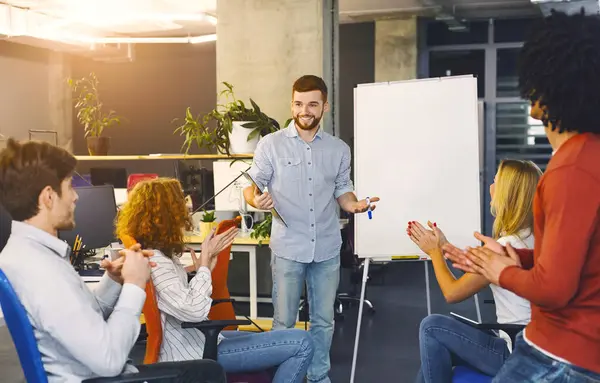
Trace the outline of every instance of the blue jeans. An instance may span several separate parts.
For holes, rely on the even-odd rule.
[[[240,373],[262,371],[278,366],[273,381],[275,383],[302,383],[313,355],[313,343],[309,334],[302,330],[291,329],[277,332],[270,331],[257,333],[234,331],[222,331],[224,338],[218,345],[217,361],[224,369],[226,373]]]
[[[482,331],[451,317],[437,314],[432,314],[423,319],[420,326],[419,338],[420,344],[421,369],[418,374],[417,381],[431,383],[452,383],[453,367],[460,365],[468,366],[490,376],[496,375],[510,354],[506,341],[488,332]]]
[[[314,345],[314,356],[308,370],[307,377],[309,382],[330,383],[328,375],[330,367],[330,360],[329,353],[332,341],[334,329],[334,304],[339,281],[340,260],[339,256],[323,262],[302,263],[289,260],[273,255],[271,264],[273,280],[273,303],[274,307],[273,330],[293,328],[296,323],[301,295],[306,280],[310,317],[310,331]]]
[[[515,382],[524,383],[531,382],[580,383],[596,383],[600,382],[600,374],[595,373],[572,365],[557,361],[547,356],[529,345],[523,338],[522,333],[519,333],[516,338],[514,351],[494,379],[493,382],[498,383],[510,383]]]

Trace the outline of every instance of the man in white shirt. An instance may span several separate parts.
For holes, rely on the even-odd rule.
[[[124,373],[137,373],[137,369],[128,362],[128,356],[140,332],[139,318],[146,296],[144,289],[150,275],[149,252],[143,251],[138,244],[122,252],[122,257],[112,262],[105,260],[102,266],[107,270],[94,292],[90,291],[69,262],[71,251],[68,245],[57,237],[57,231],[75,228],[74,211],[78,196],[71,184],[71,176],[75,170],[76,159],[64,150],[46,143],[33,142],[19,143],[11,139],[0,155],[0,203],[12,217],[12,233],[0,255],[0,267],[8,278],[27,312],[35,334],[49,382],[80,382],[87,378],[115,376]],[[203,377],[211,373],[202,368]],[[224,374],[217,367],[216,376]],[[163,369],[171,366],[155,365]],[[177,366],[185,371],[186,366]]]

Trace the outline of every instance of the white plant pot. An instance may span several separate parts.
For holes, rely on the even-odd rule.
[[[254,130],[246,128],[241,125],[248,123],[241,121],[233,121],[232,124],[232,131],[229,137],[230,145],[230,154],[241,154],[254,153],[259,140],[261,135],[255,136],[252,140],[248,141],[248,136]]]

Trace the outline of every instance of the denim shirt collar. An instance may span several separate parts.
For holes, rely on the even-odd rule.
[[[297,129],[295,125],[295,121],[293,119],[285,129],[285,135],[290,138],[294,137],[298,137],[298,133]],[[322,126],[320,125],[315,136],[315,138],[322,138]]]
[[[71,252],[70,246],[62,240],[38,228],[24,222],[16,221],[13,220],[11,227],[11,236],[13,236],[30,239],[42,245],[55,253],[62,258],[68,258]]]

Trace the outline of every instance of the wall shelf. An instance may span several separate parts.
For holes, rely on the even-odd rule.
[[[118,161],[141,160],[208,160],[231,159],[252,159],[254,154],[235,154],[228,156],[229,155],[213,154],[187,155],[169,154],[158,154],[156,155],[119,155],[97,156],[75,156],[78,161]]]

